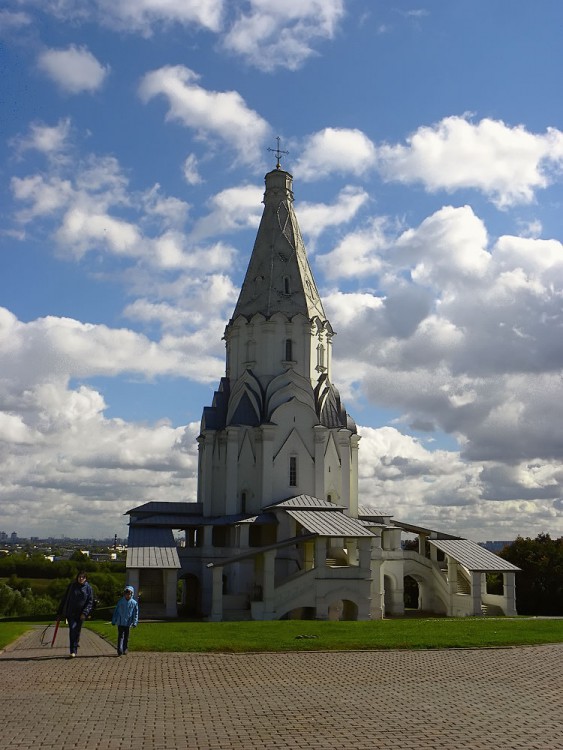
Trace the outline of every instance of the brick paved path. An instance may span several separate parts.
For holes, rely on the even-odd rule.
[[[264,654],[249,655],[133,654],[118,659],[109,645],[86,630],[78,659],[66,659],[66,630],[54,650],[39,646],[39,631],[33,631],[0,655],[0,746],[6,750],[85,748],[89,750],[237,750],[289,748],[376,750],[390,748],[397,750],[563,750],[563,645],[490,650],[419,651]]]

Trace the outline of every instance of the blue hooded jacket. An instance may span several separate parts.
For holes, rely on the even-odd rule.
[[[135,627],[138,623],[138,604],[134,597],[134,588],[129,585],[125,587],[125,591],[131,591],[131,596],[128,600],[125,596],[121,597],[117,603],[112,616],[112,624],[118,626]]]

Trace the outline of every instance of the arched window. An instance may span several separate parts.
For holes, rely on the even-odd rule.
[[[325,350],[323,345],[319,344],[317,347],[317,370],[321,370],[325,369]]]
[[[289,294],[291,293],[290,284],[290,278],[286,275],[283,280],[284,282],[284,292],[285,294]]]
[[[291,339],[286,339],[285,342],[285,360],[288,361],[293,361],[293,343]]]
[[[289,486],[293,487],[297,487],[297,456],[290,456],[289,461]]]

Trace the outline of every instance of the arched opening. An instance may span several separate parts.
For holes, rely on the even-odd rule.
[[[187,574],[179,580],[180,588],[179,615],[187,617],[197,617],[201,615],[201,585],[197,576],[192,574]]]
[[[328,610],[328,620],[335,621],[356,621],[358,618],[358,607],[352,600],[336,600],[329,605]]]
[[[316,620],[316,611],[315,607],[306,607],[299,607],[289,611],[282,616],[280,620]]]
[[[409,575],[404,577],[404,604],[405,610],[419,610],[421,597],[420,596],[419,584],[416,579]]]

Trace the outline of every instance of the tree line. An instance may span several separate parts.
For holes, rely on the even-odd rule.
[[[54,616],[63,597],[69,582],[74,579],[80,570],[86,571],[99,608],[112,606],[120,596],[125,580],[125,563],[95,563],[77,550],[70,560],[51,562],[38,552],[29,556],[25,553],[18,553],[0,558],[0,579],[5,579],[0,585],[0,617]]]
[[[516,603],[518,613],[522,615],[549,616],[563,616],[563,537],[552,540],[549,534],[539,534],[535,539],[519,537],[499,553],[502,558],[520,567],[522,571],[516,574]]]

